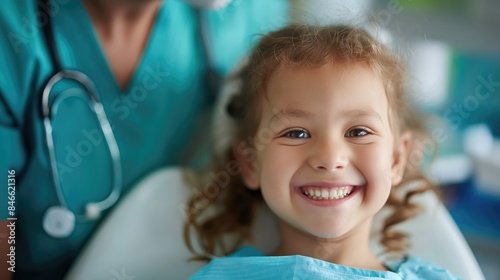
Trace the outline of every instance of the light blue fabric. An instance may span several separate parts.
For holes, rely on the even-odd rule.
[[[143,56],[127,88],[122,91],[117,85],[98,42],[90,21],[80,0],[52,0],[50,7],[57,47],[64,68],[76,69],[88,75],[94,81],[117,140],[121,152],[123,171],[123,196],[142,178],[159,167],[181,163],[189,143],[193,143],[193,131],[204,123],[200,113],[209,105],[204,81],[205,61],[193,7],[180,0],[165,1],[158,15]],[[56,239],[48,236],[42,229],[42,217],[47,208],[59,204],[55,194],[39,111],[38,98],[42,84],[53,70],[37,19],[36,0],[5,0],[0,11],[0,106],[0,169],[4,176],[2,180],[7,181],[7,170],[16,170],[16,214],[18,219],[16,227],[16,270],[28,270],[49,269],[72,261],[99,221],[78,223],[70,238]],[[56,153],[63,193],[71,210],[80,214],[85,204],[91,201],[102,201],[111,191],[111,166],[107,147],[93,115],[79,98],[67,98],[53,120]],[[223,74],[227,73],[258,38],[256,35],[285,24],[288,13],[287,0],[258,0],[246,1],[236,0],[224,10],[203,12],[204,21],[213,39],[212,45],[216,68]],[[7,188],[0,197],[0,219],[8,218],[7,205]],[[64,81],[53,92],[54,96],[74,86]],[[197,142],[206,135],[196,135]]]
[[[410,257],[398,262],[388,263],[385,265],[392,271],[377,271],[354,268],[331,263],[317,259],[300,255],[272,257],[263,255],[259,250],[251,246],[245,246],[236,251],[235,253],[227,257],[214,259],[207,265],[190,278],[190,280],[202,279],[207,280],[242,280],[246,279],[251,280],[302,279],[388,279],[399,280],[430,279],[434,280],[459,279],[446,270],[416,257]]]

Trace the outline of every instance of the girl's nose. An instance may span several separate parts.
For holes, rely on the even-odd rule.
[[[340,139],[336,141],[331,139],[326,140],[317,141],[311,150],[311,154],[309,158],[309,165],[314,169],[318,171],[330,171],[341,170],[348,166],[348,150],[346,146]]]

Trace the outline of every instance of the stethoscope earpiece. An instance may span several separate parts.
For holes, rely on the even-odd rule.
[[[101,214],[101,209],[98,204],[94,203],[88,203],[85,208],[85,216],[87,219],[94,220],[99,218]]]

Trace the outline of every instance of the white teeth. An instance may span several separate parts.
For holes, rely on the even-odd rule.
[[[325,188],[312,188],[308,187],[302,190],[305,195],[315,200],[341,199],[347,196],[351,193],[353,187],[349,186],[345,187],[339,188],[330,188],[332,189]]]
[[[330,198],[337,198],[338,196],[338,194],[337,189],[332,189],[330,192]]]
[[[329,191],[327,189],[323,189],[321,192],[321,197],[324,199],[328,199],[329,197]]]

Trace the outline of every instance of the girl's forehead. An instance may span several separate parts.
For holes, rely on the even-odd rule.
[[[361,91],[368,96],[374,93],[382,93],[386,96],[385,86],[381,78],[374,70],[367,66],[362,64],[350,65],[346,64],[327,66],[314,68],[296,67],[282,67],[273,72],[267,81],[265,89],[265,97],[268,99],[285,94],[298,93],[313,96],[316,91],[321,91],[328,90],[333,92],[340,91],[345,91],[345,94],[352,94],[353,91]]]
[[[363,62],[347,63],[335,63],[331,63],[318,65],[297,64],[291,65],[288,64],[280,65],[275,69],[270,71],[267,78],[264,82],[263,91],[267,92],[270,84],[278,78],[279,79],[285,80],[281,82],[285,85],[288,84],[294,84],[295,81],[302,81],[301,77],[309,76],[315,77],[307,82],[311,83],[316,83],[319,81],[331,80],[339,82],[345,79],[350,78],[358,79],[360,83],[363,82],[376,82],[385,86],[383,77],[380,73],[368,64]]]
[[[340,68],[333,68],[331,69],[316,69],[312,70],[288,69],[284,69],[274,74],[271,78],[266,88],[266,98],[269,103],[279,106],[283,103],[289,106],[306,107],[309,105],[322,106],[331,105],[335,108],[354,107],[376,101],[380,99],[387,101],[384,85],[380,79],[370,71],[363,68],[352,68],[348,69]]]

